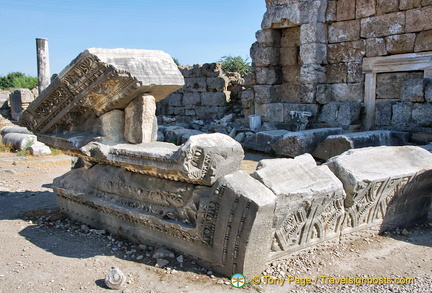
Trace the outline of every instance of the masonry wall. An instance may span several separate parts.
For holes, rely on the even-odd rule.
[[[261,114],[264,121],[279,123],[290,122],[289,112],[294,110],[311,112],[313,116],[309,127],[341,126],[345,128],[356,129],[363,123],[363,109],[365,76],[362,71],[363,58],[432,51],[432,0],[340,0],[336,1],[318,0],[301,1],[295,0],[266,0],[267,10],[263,18],[262,29],[256,33],[257,42],[252,45],[251,50],[253,73],[249,89],[243,93],[242,98],[245,116],[253,114]],[[396,117],[401,110],[412,124],[432,124],[432,120],[425,118],[415,122],[414,108],[424,116],[432,114],[427,95],[428,91],[426,80],[422,92],[423,97],[414,100],[401,100],[402,92],[405,83],[406,91],[411,91],[408,80],[423,78],[423,72],[381,74],[378,78],[377,116],[385,116],[375,127],[391,127],[399,124]]]
[[[191,66],[180,66],[179,68],[185,79],[185,85],[179,90],[173,93],[163,100],[157,103],[157,115],[171,116],[176,118],[177,122],[189,123],[196,119],[208,121],[222,118],[226,114],[233,99],[235,99],[235,93],[240,88],[236,85],[242,84],[242,78],[237,74],[230,74],[226,75],[222,73],[222,68],[220,63],[207,63],[205,64],[198,64]]]

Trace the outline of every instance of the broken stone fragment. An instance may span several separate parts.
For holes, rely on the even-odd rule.
[[[116,290],[122,289],[121,288],[125,285],[126,281],[126,277],[121,270],[117,267],[112,267],[110,271],[108,273],[105,278],[105,284],[108,288]]]
[[[292,159],[270,159],[260,161],[257,169],[253,176],[276,194],[276,203],[275,216],[273,222],[276,230],[272,240],[272,257],[295,251],[330,238],[338,236],[344,216],[343,202],[345,195],[341,181],[331,172],[327,166],[318,166],[310,154],[305,154]]]
[[[20,125],[25,126],[30,130],[36,133],[77,132],[90,132],[97,136],[97,118],[110,111],[117,109],[124,109],[136,98],[141,94],[145,93],[154,97],[156,101],[162,100],[174,91],[184,85],[184,79],[171,57],[162,51],[150,50],[120,49],[108,49],[92,48],[84,51],[64,69],[27,109],[21,116]]]
[[[344,226],[345,231],[381,224],[381,231],[392,229],[396,227],[405,227],[419,222],[426,221],[432,198],[432,154],[420,147],[408,146],[394,147],[386,146],[350,150],[339,156],[331,158],[326,164],[342,182],[347,195],[344,204],[347,214]]]

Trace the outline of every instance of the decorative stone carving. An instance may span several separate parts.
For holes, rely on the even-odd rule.
[[[342,184],[326,166],[317,166],[314,160],[310,154],[305,154],[292,159],[276,159],[260,161],[257,170],[252,176],[261,182],[276,194],[276,207],[274,224],[276,228],[273,240],[271,259],[288,252],[295,251],[330,238],[338,236],[344,217],[343,202],[345,195]]]
[[[83,52],[63,70],[53,82],[40,95],[22,115],[19,123],[35,133],[53,133],[73,130],[78,131],[86,130],[86,123],[103,114],[114,109],[123,109],[141,93],[148,93],[154,96],[157,102],[184,85],[183,77],[169,55],[161,51],[120,49],[104,49],[92,48]]]
[[[193,256],[220,273],[231,275],[236,272],[257,273],[262,270],[270,248],[270,240],[275,196],[271,191],[245,173],[238,171],[220,178],[213,187],[209,187],[157,178],[127,171],[118,167],[97,165],[89,169],[82,168],[73,170],[54,180],[54,189],[58,197],[58,202],[62,210],[77,219],[96,227],[102,227],[113,233],[121,233],[125,236],[144,243],[163,245]]]
[[[394,147],[385,147],[380,147],[351,150],[339,156],[330,159],[327,163],[329,167],[343,183],[347,196],[344,204],[347,211],[347,217],[344,224],[344,231],[348,232],[370,226],[381,224],[381,231],[410,225],[417,221],[424,221],[427,217],[432,196],[432,169],[432,154],[421,148],[412,146]]]

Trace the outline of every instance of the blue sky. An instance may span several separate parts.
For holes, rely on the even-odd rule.
[[[51,74],[59,72],[82,51],[90,47],[111,48],[155,49],[165,51],[181,63],[190,65],[198,63],[214,62],[226,55],[248,57],[250,48],[255,39],[255,32],[259,30],[265,7],[265,0],[109,0],[0,0],[0,76],[16,71],[35,76],[37,72],[36,53],[36,38],[48,38],[49,46]]]

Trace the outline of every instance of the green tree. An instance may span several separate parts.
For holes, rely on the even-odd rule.
[[[223,72],[236,72],[240,73],[241,76],[245,76],[251,72],[251,66],[249,62],[248,63],[248,58],[243,58],[240,56],[223,56],[218,62],[222,63],[222,68]]]
[[[4,77],[0,77],[0,89],[19,88],[25,88],[32,89],[38,86],[38,81],[36,77],[27,76],[23,73],[19,72],[13,72],[11,73],[10,73]]]

